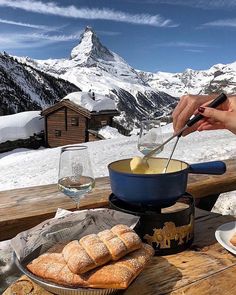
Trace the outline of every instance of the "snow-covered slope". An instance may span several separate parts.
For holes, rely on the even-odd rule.
[[[176,103],[176,99],[153,88],[145,82],[139,72],[134,69],[119,56],[102,45],[95,33],[91,28],[87,27],[82,35],[79,44],[71,50],[70,58],[66,59],[35,60],[28,58],[17,58],[22,62],[29,64],[34,67],[49,74],[53,75],[69,81],[85,91],[91,90],[110,97],[114,100],[121,114],[119,121],[127,127],[132,126],[142,118],[150,115],[159,116],[169,114],[173,107]]]
[[[79,88],[65,80],[59,79],[38,70],[28,65],[20,63],[14,58],[4,53],[5,54],[0,54],[0,115],[5,115],[32,110],[38,110],[50,106],[62,98],[67,94],[73,91],[79,91]]]

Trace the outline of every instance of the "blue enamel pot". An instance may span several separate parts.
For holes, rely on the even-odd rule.
[[[226,170],[226,166],[224,162],[220,161],[216,161],[193,164],[190,165],[185,162],[173,159],[170,162],[167,173],[163,174],[162,172],[168,159],[164,158],[151,158],[147,160],[151,174],[143,174],[133,173],[130,168],[130,163],[131,159],[125,159],[116,161],[109,164],[108,167],[112,193],[118,198],[128,203],[166,207],[176,202],[176,200],[186,192],[188,175],[189,173],[202,174],[213,174],[218,175],[223,174]]]

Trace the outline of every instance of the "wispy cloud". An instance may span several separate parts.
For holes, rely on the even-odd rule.
[[[159,15],[141,14],[132,14],[120,11],[118,11],[106,8],[101,9],[95,8],[80,8],[80,9],[73,5],[67,6],[60,6],[53,2],[46,2],[30,0],[0,0],[0,6],[4,7],[8,7],[21,9],[27,11],[37,13],[54,15],[59,16],[72,18],[91,19],[110,20],[119,22],[123,22],[142,25],[148,25],[158,27],[175,27],[179,24],[175,24],[171,19],[166,19]]]
[[[79,39],[82,32],[79,32],[79,33],[68,35],[51,35],[40,33],[34,33],[30,34],[30,38],[36,39],[40,39],[49,40],[57,42],[65,42],[70,41],[77,40]],[[29,36],[25,35],[26,38]]]
[[[14,34],[0,34],[0,51],[12,49],[17,50],[15,49],[34,48],[41,48],[48,45],[52,43],[52,41],[46,40],[40,40],[35,38],[35,39],[29,34],[30,35]]]
[[[170,48],[181,48],[181,50],[188,52],[199,53],[204,52],[205,49],[215,47],[215,46],[203,43],[198,42],[200,43],[181,41],[174,41],[170,42],[166,42],[153,44],[152,47],[159,48],[157,47]]]
[[[26,23],[18,22],[4,19],[0,18],[0,23],[3,23],[12,25],[21,26],[25,27],[38,29],[45,30],[50,30],[53,28],[43,25],[37,25]]]
[[[194,48],[192,47],[199,48],[205,48],[210,47],[209,45],[201,43],[196,43],[188,42],[182,41],[184,42],[178,41],[180,42],[168,42],[156,44],[153,46],[158,47],[183,47],[187,48],[189,47]]]
[[[35,33],[21,34],[17,33],[5,34],[0,34],[0,51],[12,49],[34,48],[40,48],[59,42],[64,42],[76,40],[79,40],[81,31],[76,33],[77,34],[65,35],[52,35],[41,33]]]
[[[236,19],[220,19],[222,20],[218,20],[206,23],[201,26],[202,27],[236,27]]]
[[[146,2],[144,3],[161,4],[178,5],[192,7],[206,9],[227,9],[236,7],[236,1],[234,0],[207,0],[209,1],[203,0],[146,0]],[[144,2],[141,0],[130,0],[133,2]]]
[[[188,52],[197,53],[201,53],[204,51],[201,49],[186,49],[183,51]]]

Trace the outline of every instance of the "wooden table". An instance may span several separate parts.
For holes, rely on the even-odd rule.
[[[229,221],[236,220],[236,217],[230,216],[224,216],[199,209],[196,209],[194,237],[194,242],[190,249],[174,255],[154,257],[149,265],[138,277],[124,293],[126,295],[156,295],[160,294],[177,295],[231,295],[236,294],[236,285],[235,281],[236,273],[236,257],[223,248],[216,240],[214,234],[218,226]],[[76,206],[69,198],[58,192],[56,184],[50,185],[0,192],[0,236],[2,240],[9,239],[19,232],[28,228],[30,228],[44,220],[53,216],[57,208],[59,207],[71,210],[75,210]],[[206,196],[236,189],[236,160],[227,160],[227,174],[219,176],[199,175],[192,175],[189,177],[188,190],[198,200],[204,199]],[[108,206],[108,197],[111,192],[109,178],[101,178],[96,181],[96,188],[81,203],[80,208],[91,208]],[[14,280],[22,275],[9,262],[10,268],[7,282]],[[51,294],[41,290],[35,286],[34,292],[30,295],[47,294]],[[11,285],[5,294],[9,295],[16,294]],[[0,274],[0,292],[3,291],[1,283],[2,279]],[[30,279],[23,277],[24,281]],[[9,257],[12,257],[12,253],[9,253]],[[0,262],[0,273],[1,271],[1,260]],[[7,285],[5,280],[4,287]]]
[[[145,269],[129,287],[126,291],[119,293],[126,295],[157,295],[161,294],[176,295],[231,295],[236,294],[236,285],[235,281],[236,275],[236,257],[223,248],[216,240],[214,234],[218,226],[229,221],[236,220],[236,217],[230,216],[224,216],[205,211],[196,208],[195,229],[195,236],[193,245],[189,249],[177,254],[166,256],[155,256],[150,263]],[[25,281],[34,286],[34,292],[30,293],[32,295],[46,294],[48,295],[52,294],[41,290],[26,277],[20,277]],[[13,283],[4,295],[18,294],[12,291],[16,290],[17,283]],[[16,271],[12,271],[10,275],[16,275]]]
[[[25,188],[0,192],[0,241],[9,239],[13,237],[18,233],[34,226],[46,219],[50,218],[54,216],[57,208],[62,208],[70,210],[77,210],[75,203],[68,197],[59,192],[56,184]],[[218,196],[221,193],[229,191],[236,190],[236,159],[225,160],[227,171],[224,175],[214,176],[216,175],[202,175],[190,174],[189,177],[187,191],[195,197],[196,205],[200,208],[207,208],[207,204],[204,204],[207,196]],[[81,201],[80,209],[99,207],[104,207],[108,206],[108,198],[111,192],[109,178],[107,177],[96,179],[96,183],[94,191],[89,193],[86,198]],[[208,201],[213,198],[209,197]],[[202,202],[204,205],[200,206]]]

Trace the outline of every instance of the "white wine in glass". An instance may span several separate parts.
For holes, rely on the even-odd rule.
[[[77,203],[79,203],[79,200],[87,193],[92,190],[95,184],[94,176],[93,175],[87,146],[73,145],[75,146],[67,146],[62,148],[61,150],[59,166],[58,186],[59,190],[63,192],[66,195],[70,197]]]
[[[145,155],[162,144],[163,143],[163,139],[160,120],[152,120],[146,119],[148,120],[142,120],[140,123],[140,131],[138,139],[138,150]],[[163,148],[159,150],[158,150],[156,154],[160,153],[163,149]]]

